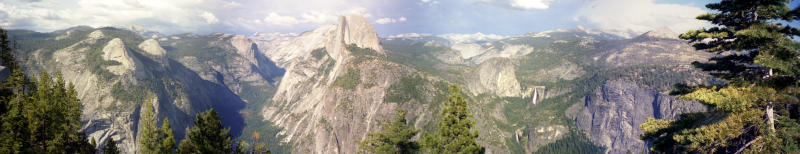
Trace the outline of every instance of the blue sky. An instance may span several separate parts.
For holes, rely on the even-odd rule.
[[[0,0],[0,27],[14,29],[27,29],[45,32],[81,25],[97,27],[115,25],[137,25],[166,34],[173,34],[190,32],[206,34],[216,32],[246,35],[251,35],[256,32],[268,32],[299,33],[315,29],[327,23],[338,24],[338,16],[344,14],[360,14],[370,21],[381,37],[406,33],[428,33],[436,35],[450,33],[466,34],[479,33],[506,36],[564,28],[570,29],[580,25],[588,28],[619,29],[629,28],[638,31],[648,31],[664,25],[679,33],[683,33],[687,30],[711,26],[707,23],[693,19],[696,15],[709,11],[703,5],[717,1],[709,0],[514,0],[349,0],[345,1],[329,0],[142,0],[83,0],[73,1],[51,0]],[[792,2],[791,7],[797,7],[799,2]],[[798,21],[791,24],[799,27]]]

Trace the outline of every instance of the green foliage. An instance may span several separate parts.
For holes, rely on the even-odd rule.
[[[402,154],[420,153],[421,145],[415,141],[410,141],[410,139],[416,135],[420,130],[413,127],[415,126],[408,126],[405,117],[407,113],[407,110],[403,110],[397,109],[394,122],[390,119],[381,123],[384,133],[370,133],[367,135],[371,138],[360,141],[354,141],[359,144],[359,153],[376,153],[395,154],[393,153]]]
[[[565,135],[565,137],[555,141],[554,143],[548,144],[544,146],[537,150],[534,154],[558,154],[571,153],[578,154],[576,153],[589,154],[593,153],[596,154],[604,154],[607,148],[595,145],[582,133],[575,132],[574,130],[571,130],[569,134]]]
[[[27,94],[16,93],[10,97],[4,97],[11,100],[5,100],[20,103],[16,108],[12,108],[12,112],[19,113],[27,119],[15,119],[18,117],[11,117],[4,126],[26,126],[20,129],[28,129],[17,133],[8,133],[17,135],[29,143],[16,143],[22,145],[28,145],[30,149],[18,149],[18,151],[38,151],[43,152],[66,153],[88,150],[90,150],[86,148],[89,143],[84,133],[78,131],[83,123],[80,119],[82,112],[80,100],[77,97],[77,93],[71,83],[67,85],[59,72],[54,82],[45,71],[35,85]]]
[[[347,71],[344,75],[337,77],[337,78],[332,84],[332,86],[336,86],[344,88],[346,90],[353,90],[357,85],[361,83],[360,80],[360,69],[352,67],[347,67]]]
[[[452,94],[447,102],[444,102],[445,106],[442,110],[441,116],[444,118],[438,123],[439,129],[435,134],[431,134],[425,131],[423,145],[433,153],[485,153],[485,148],[475,142],[479,135],[478,129],[471,133],[470,130],[476,123],[470,119],[474,116],[468,112],[469,108],[467,103],[461,96],[459,88],[454,83],[449,90]]]
[[[177,35],[173,36],[180,36],[181,39],[177,40],[172,39],[161,42],[163,48],[168,50],[167,56],[174,59],[177,59],[188,56],[196,57],[199,62],[211,62],[215,64],[223,64],[237,56],[239,56],[234,50],[229,40],[234,36],[223,37],[222,33],[215,33],[207,36],[198,35],[188,36],[190,34],[182,34],[185,36]],[[169,45],[171,46],[164,46]]]
[[[144,104],[145,108],[145,112],[142,116],[142,127],[140,132],[141,136],[139,141],[140,143],[140,153],[149,154],[154,153],[165,154],[169,153],[173,153],[176,148],[176,144],[172,130],[171,126],[169,122],[168,118],[165,118],[161,129],[157,128],[155,116],[153,112],[155,108],[149,103]]]
[[[109,137],[107,140],[107,144],[105,148],[102,150],[104,154],[120,154],[120,151],[116,145],[117,144],[114,140],[113,137]]]
[[[10,38],[11,39],[22,42],[31,40],[42,39],[50,37],[58,34],[48,33],[42,33],[30,30],[7,30],[7,34]]]
[[[216,154],[223,153],[234,153],[232,136],[228,134],[230,128],[225,129],[221,123],[222,118],[218,116],[214,109],[210,109],[202,113],[197,114],[197,119],[192,128],[190,129],[186,139],[181,142],[179,153],[212,153]]]
[[[444,72],[434,66],[441,65],[450,65],[441,63],[436,59],[433,53],[448,50],[453,50],[443,46],[424,46],[425,43],[414,43],[411,41],[395,40],[390,40],[392,41],[384,40],[381,43],[384,49],[386,49],[387,58],[391,61],[405,65],[416,69],[425,72],[436,75],[439,75]]]
[[[159,135],[160,133],[157,127],[155,119],[154,111],[154,107],[149,103],[142,105],[145,107],[141,122],[142,122],[142,127],[140,132],[141,136],[139,141],[140,147],[140,153],[147,154],[153,154],[159,152],[157,148],[160,142],[159,139]]]
[[[312,50],[311,54],[315,59],[320,60],[326,56],[327,54],[327,50],[324,48],[320,48]]]
[[[354,55],[367,55],[379,57],[383,57],[377,53],[374,49],[364,48],[359,47],[355,44],[348,44],[350,45],[346,45],[347,50],[351,52]]]
[[[84,133],[79,131],[83,124],[80,118],[82,111],[81,101],[77,98],[77,94],[72,83],[67,84],[59,71],[54,82],[46,71],[41,76],[37,82],[31,82],[22,71],[17,62],[7,31],[0,28],[0,59],[2,59],[2,65],[11,70],[12,74],[1,83],[0,90],[0,153],[89,153],[94,151]]]
[[[399,84],[392,84],[389,89],[389,90],[393,92],[388,93],[386,97],[384,98],[384,102],[394,102],[400,104],[411,101],[413,99],[414,99],[421,103],[426,102],[424,94],[422,93],[422,89],[428,81],[423,79],[417,75],[413,77],[407,77],[401,79]]]
[[[246,150],[265,153],[271,152],[280,153],[290,153],[292,150],[290,145],[281,145],[280,142],[287,135],[278,135],[282,128],[269,121],[263,120],[263,117],[257,114],[266,106],[272,103],[268,100],[273,97],[277,90],[277,88],[268,84],[257,86],[252,82],[241,82],[242,89],[239,95],[241,98],[247,100],[246,108],[242,111],[245,116],[245,125],[241,132],[247,132],[249,133],[241,133],[237,138],[237,140],[244,141],[250,141],[245,145],[249,145],[251,148]],[[250,136],[249,131],[255,133]]]
[[[121,63],[111,60],[105,60],[101,57],[104,53],[103,54],[103,49],[111,39],[105,39],[107,40],[98,41],[97,43],[89,45],[90,44],[83,44],[75,47],[81,48],[88,45],[88,52],[86,53],[86,57],[83,61],[85,65],[89,70],[91,72],[99,77],[103,81],[108,81],[112,78],[116,76],[116,75],[107,70],[106,67],[116,65],[120,65]]]
[[[146,102],[152,101],[150,99],[156,96],[150,91],[153,86],[151,86],[155,83],[153,78],[147,78],[141,81],[144,83],[140,83],[135,85],[130,85],[126,88],[122,86],[121,82],[115,83],[112,87],[111,93],[114,99],[121,101],[120,104],[123,104],[120,106],[113,107],[119,111],[124,110],[128,110],[141,105]]]
[[[259,104],[263,106],[269,99],[273,97],[277,90],[277,88],[267,83],[263,83],[264,85],[259,86],[255,85],[253,85],[257,83],[251,82],[240,82],[241,88],[242,88],[240,94],[239,92],[239,97],[247,101],[247,103],[254,103]]]
[[[165,118],[160,131],[159,130],[159,135],[158,137],[160,141],[157,150],[158,148],[158,153],[165,154],[171,153],[175,153],[176,145],[176,141],[175,141],[173,132],[168,118]]]
[[[681,114],[679,119],[669,121],[654,119],[649,119],[639,127],[646,132],[639,138],[652,141],[651,151],[658,152],[699,153],[797,153],[800,135],[797,131],[797,117],[791,117],[791,111],[796,109],[789,106],[796,106],[800,92],[800,62],[797,43],[790,38],[800,36],[797,28],[783,25],[780,21],[790,22],[797,19],[800,7],[789,9],[789,0],[770,0],[732,1],[723,1],[706,5],[713,13],[700,14],[697,19],[709,21],[717,26],[708,29],[690,30],[680,36],[681,39],[689,40],[695,49],[717,54],[706,62],[694,62],[693,65],[715,77],[730,81],[726,84],[690,86],[681,85],[671,94],[683,94],[680,98],[686,100],[698,100],[709,107],[707,112]],[[736,53],[729,54],[728,50]]]
[[[60,36],[68,35],[67,33],[64,33],[46,38],[37,37],[35,38],[27,39],[24,41],[19,42],[19,51],[22,56],[27,57],[36,57],[35,51],[40,50],[38,56],[43,56],[43,60],[48,60],[52,59],[52,56],[55,51],[65,48],[87,39],[89,34],[95,30],[75,30],[70,32],[68,37],[58,40],[54,39]]]

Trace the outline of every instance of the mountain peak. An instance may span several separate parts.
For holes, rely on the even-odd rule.
[[[584,30],[584,31],[588,30],[588,29],[580,25],[578,25],[577,24],[576,29],[580,30]]]
[[[331,57],[337,60],[341,60],[341,51],[346,50],[346,45],[354,44],[359,47],[364,48],[372,49],[381,55],[385,55],[377,33],[366,18],[360,15],[354,14],[344,15],[340,16],[339,24],[329,37],[326,47]]]
[[[649,32],[642,34],[642,36],[652,37],[659,38],[678,39],[679,34],[676,33],[669,28],[665,26],[662,26],[658,29],[649,31]]]

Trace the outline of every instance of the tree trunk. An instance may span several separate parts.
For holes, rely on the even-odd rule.
[[[766,108],[766,116],[767,116],[770,127],[770,130],[773,132],[775,132],[774,122],[773,111],[774,101],[770,100]]]

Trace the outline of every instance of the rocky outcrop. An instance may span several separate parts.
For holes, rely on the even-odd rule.
[[[166,50],[161,47],[159,43],[155,40],[154,39],[150,39],[141,43],[138,47],[143,50],[147,53],[153,55],[155,60],[160,63],[162,67],[156,68],[160,71],[163,71],[163,69],[171,67],[169,65],[169,60],[166,54]]]
[[[676,33],[667,27],[665,26],[661,26],[659,29],[653,30],[645,33],[640,36],[641,37],[661,38],[674,39],[680,39],[678,38],[679,34],[677,33]]]
[[[117,75],[121,75],[126,73],[131,72],[135,78],[143,78],[148,76],[152,76],[152,74],[144,68],[144,66],[140,60],[132,55],[131,51],[126,47],[122,40],[118,38],[113,38],[103,49],[103,53],[102,58],[105,60],[111,60],[116,61],[122,63],[119,65],[110,66],[106,67],[109,71]]]
[[[261,52],[275,62],[278,67],[284,68],[288,68],[292,60],[296,58],[302,58],[310,53],[313,49],[324,48],[327,41],[332,32],[336,30],[338,26],[331,24],[326,24],[314,30],[305,32],[299,35],[275,33],[258,33],[256,35],[249,37],[257,43]]]
[[[527,136],[517,137],[520,138],[527,138],[527,143],[522,143],[525,147],[527,152],[530,153],[537,151],[541,147],[554,142],[559,139],[563,138],[570,131],[567,127],[560,125],[540,125],[524,131],[528,131]]]
[[[523,56],[527,54],[533,52],[534,48],[527,45],[505,44],[503,44],[502,49],[492,48],[494,49],[483,49],[484,52],[480,54],[470,58],[468,58],[472,61],[476,63],[481,63],[488,59],[495,57],[512,57]],[[500,42],[494,42],[490,43],[486,43],[490,46],[495,43],[502,43]]]
[[[479,32],[478,33],[472,34],[455,34],[451,33],[439,35],[436,36],[450,40],[450,44],[463,43],[477,43],[477,44],[495,41],[498,40],[505,38],[505,37],[499,35],[491,34],[486,35]]]
[[[570,107],[567,111],[567,115],[574,119],[578,128],[587,134],[593,143],[609,148],[606,153],[620,154],[624,153],[628,150],[633,151],[649,151],[648,143],[639,139],[639,135],[644,133],[639,127],[648,118],[653,117],[653,118],[670,120],[674,119],[681,113],[704,111],[707,107],[695,101],[688,101],[676,100],[675,97],[660,93],[654,90],[642,87],[633,82],[621,80],[615,81],[607,81],[603,86],[596,87],[594,95],[586,96],[585,101]]]
[[[230,43],[232,44],[235,49],[235,52],[243,58],[247,60],[244,64],[252,64],[252,66],[249,66],[252,71],[258,73],[265,79],[271,80],[270,78],[283,75],[284,71],[282,68],[278,68],[274,62],[269,59],[259,52],[260,49],[256,43],[250,39],[242,35],[235,35],[230,39]]]
[[[353,141],[366,139],[369,132],[379,132],[381,128],[380,122],[390,118],[395,114],[394,109],[404,109],[409,111],[407,117],[418,129],[430,125],[435,125],[437,114],[442,107],[440,103],[432,103],[436,97],[446,98],[445,93],[434,87],[434,83],[447,82],[440,78],[404,65],[386,60],[379,48],[377,57],[370,55],[352,55],[345,47],[347,38],[365,34],[372,35],[373,29],[359,29],[357,25],[365,25],[363,17],[350,15],[342,17],[342,24],[329,36],[324,48],[328,53],[319,58],[307,55],[292,59],[274,97],[270,100],[275,104],[265,106],[260,114],[266,119],[285,129],[278,135],[286,135],[282,142],[297,145],[292,153],[355,153],[359,145]],[[424,96],[401,102],[385,102],[386,96],[404,93],[389,88],[398,85],[404,85],[403,80],[409,78],[423,80],[424,84],[417,87]],[[481,133],[486,133],[495,135],[481,135],[481,140],[490,152],[509,153],[499,145],[486,145],[487,142],[505,142],[504,137],[497,135],[502,133],[490,120],[478,119],[476,129],[481,129]],[[335,85],[336,81],[344,78],[347,73],[357,73],[355,85],[350,89]],[[355,39],[356,45],[374,49],[369,44],[380,45],[376,36],[373,40]],[[439,58],[460,58],[456,51],[433,53]],[[425,43],[430,47],[440,47],[435,43]],[[506,83],[509,77],[501,77],[500,82]],[[477,106],[474,110],[481,110]],[[367,45],[358,45],[359,42]],[[491,79],[496,82],[498,78]]]
[[[569,92],[573,89],[565,88],[567,89],[548,89],[547,90],[545,86],[531,86],[524,88],[526,89],[523,96],[524,97],[530,100],[530,105],[534,105],[543,100],[549,98],[555,97]]]
[[[40,50],[31,54],[30,60],[25,62],[26,73],[38,74],[44,71],[61,73],[66,81],[74,83],[78,98],[82,101],[83,113],[81,118],[84,123],[82,130],[90,137],[97,139],[99,148],[105,146],[105,139],[114,137],[123,153],[138,153],[138,141],[142,106],[134,102],[116,99],[111,91],[115,84],[119,84],[126,90],[144,83],[162,85],[147,88],[148,97],[140,103],[153,104],[159,126],[164,118],[169,118],[176,138],[178,141],[185,137],[187,128],[192,128],[195,114],[214,107],[225,119],[222,124],[229,128],[235,137],[241,131],[243,120],[237,111],[243,108],[245,102],[238,96],[240,81],[254,84],[269,85],[268,78],[261,75],[259,65],[268,64],[268,60],[260,54],[248,54],[253,57],[245,57],[240,55],[248,55],[244,51],[257,52],[257,46],[250,41],[236,38],[234,42],[225,42],[234,35],[214,35],[211,41],[198,43],[219,48],[227,55],[224,61],[217,63],[209,61],[203,61],[191,56],[181,57],[174,60],[167,57],[166,52],[155,40],[147,40],[137,45],[142,52],[132,50],[119,38],[110,38],[98,30],[90,33],[86,39],[65,48],[56,50],[48,60]],[[88,46],[99,45],[98,42],[109,42],[101,46],[103,54],[96,58],[119,62],[119,64],[105,68],[116,75],[104,79],[91,71],[85,62],[89,51]],[[250,46],[232,46],[240,42],[250,42]],[[72,33],[66,37],[82,37]],[[210,73],[211,78],[203,78]],[[249,60],[253,58],[258,65]]]
[[[343,60],[346,49],[346,45],[354,44],[359,47],[364,48],[371,49],[381,55],[385,55],[376,31],[372,27],[368,20],[362,16],[358,15],[343,15],[340,17],[340,21],[335,31],[331,31],[331,35],[328,35],[328,40],[326,44],[326,49],[332,58],[339,61]]]
[[[462,58],[462,54],[457,50],[454,50],[446,47],[433,41],[429,41],[424,44],[424,46],[428,47],[432,47],[439,48],[439,50],[433,52],[434,57],[444,63],[449,64],[458,65],[471,66],[475,66],[475,64],[470,61],[465,60],[467,59]]]
[[[481,54],[485,52],[486,48],[485,50],[481,45],[472,43],[455,43],[451,48],[455,50],[457,50],[461,52],[462,56],[462,58],[467,59]]]
[[[520,85],[516,78],[514,66],[511,60],[507,58],[498,58],[500,57],[490,59],[479,65],[475,73],[467,84],[468,89],[475,95],[486,93],[500,95],[498,96],[513,97],[518,97],[522,95]]]
[[[142,26],[134,25],[127,25],[125,26],[112,26],[112,27],[125,30],[131,31],[137,34],[141,37],[145,39],[154,39],[156,38],[166,36],[156,31],[152,31],[148,30]]]
[[[661,64],[669,64],[684,65],[689,64],[695,61],[705,62],[710,57],[714,55],[712,53],[696,51],[691,45],[682,40],[678,40],[677,37],[672,35],[675,33],[663,26],[662,29],[651,31],[638,37],[632,41],[618,47],[604,51],[596,53],[591,56],[596,65],[603,65],[607,67],[619,67],[630,66],[640,64],[648,64],[652,63]],[[672,39],[662,39],[668,36]],[[660,39],[648,39],[650,38],[662,38]]]
[[[502,42],[493,42],[491,43],[486,43],[482,45],[478,44],[470,43],[457,43],[451,47],[461,52],[464,59],[468,59],[472,61],[477,64],[479,64],[488,59],[495,57],[508,57],[523,56],[533,51],[535,49],[529,45],[519,44],[521,45],[513,44],[506,44]],[[502,44],[502,48],[499,49],[494,47],[493,44]],[[485,45],[489,46],[488,48],[483,46]]]

